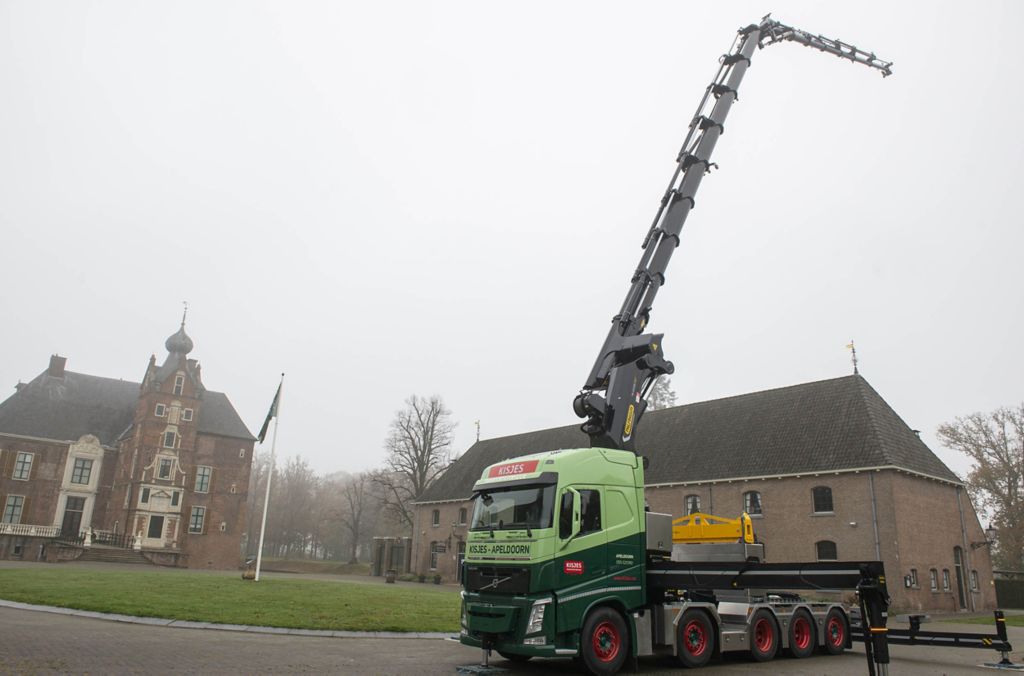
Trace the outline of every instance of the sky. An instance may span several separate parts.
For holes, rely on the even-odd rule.
[[[140,381],[151,353],[161,359],[188,300],[188,325],[207,388],[227,393],[250,429],[258,431],[282,372],[285,378],[277,453],[303,456],[320,472],[365,470],[382,463],[388,424],[408,396],[439,394],[454,414],[456,454],[483,439],[578,422],[570,409],[622,299],[693,111],[738,29],[768,13],[791,25],[856,44],[894,62],[892,77],[789,43],[756,52],[713,158],[720,167],[704,180],[653,312],[650,331],[663,333],[679,404],[848,375],[852,370],[847,342],[856,341],[862,375],[953,470],[963,475],[969,464],[937,442],[936,427],[960,415],[1021,403],[1024,368],[1021,352],[1024,231],[1017,206],[1023,159],[1018,27],[1024,19],[1022,3],[821,3],[401,2],[0,2],[0,273],[7,284],[0,298],[0,395],[42,372],[51,353],[65,355],[72,371]]]

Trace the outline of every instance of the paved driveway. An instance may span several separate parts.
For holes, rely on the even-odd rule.
[[[351,639],[295,637],[147,626],[0,607],[0,673],[90,673],[94,674],[161,673],[227,674],[278,673],[413,674],[417,676],[452,675],[458,665],[476,662],[479,652],[449,641],[421,639]],[[836,657],[819,655],[805,660],[781,659],[760,665],[736,656],[717,662],[697,674],[800,674],[811,676],[826,674],[861,676],[867,672],[863,653],[855,652]],[[992,673],[975,665],[996,655],[986,651],[895,646],[892,673],[918,675]],[[578,673],[569,661],[540,661],[514,667],[497,657],[494,665],[509,667],[509,675],[542,675]],[[643,660],[639,673],[649,675],[685,673],[668,661]],[[1024,648],[1024,628],[1011,628],[1011,640]],[[1018,650],[1013,657],[1018,660],[1024,658]]]

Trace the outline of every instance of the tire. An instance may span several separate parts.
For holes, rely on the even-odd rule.
[[[677,659],[685,668],[698,668],[707,664],[713,656],[715,649],[717,632],[714,624],[706,612],[692,608],[684,612],[677,625]]]
[[[824,633],[824,649],[830,654],[837,655],[845,652],[847,640],[849,636],[849,627],[847,619],[844,613],[836,608],[832,608],[826,615]]]
[[[795,658],[804,658],[812,655],[817,645],[814,619],[807,610],[800,608],[792,615],[789,627],[789,652]]]
[[[503,659],[513,662],[518,663],[522,663],[527,661],[531,659],[532,655],[526,655],[511,653],[504,652],[499,650],[498,653]]]
[[[610,676],[619,672],[630,654],[630,640],[628,628],[620,613],[610,607],[599,607],[591,612],[584,623],[581,638],[581,656],[583,665],[587,672],[596,676]]]
[[[779,631],[774,617],[770,611],[763,608],[756,611],[751,618],[750,623],[749,636],[750,652],[752,657],[755,661],[762,662],[773,659],[777,652],[779,644]]]

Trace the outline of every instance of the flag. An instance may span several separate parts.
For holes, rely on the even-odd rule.
[[[265,420],[259,433],[258,438],[259,443],[263,443],[271,421],[274,418],[278,415],[279,401],[280,401],[282,382],[277,389],[276,393]]]
[[[854,349],[854,343],[852,342],[846,345],[846,349]]]

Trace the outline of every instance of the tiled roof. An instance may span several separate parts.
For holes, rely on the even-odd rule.
[[[692,404],[645,413],[636,445],[639,453],[651,459],[645,478],[648,484],[699,482],[735,478],[788,475],[891,466],[958,483],[958,479],[860,375],[854,375]],[[422,495],[423,502],[466,498],[485,467],[501,460],[534,452],[589,446],[589,439],[574,425],[477,442]]]
[[[20,386],[13,396],[0,403],[0,434],[6,434],[64,441],[75,441],[85,434],[94,434],[104,446],[114,446],[118,438],[132,423],[140,392],[140,384],[131,382],[65,371],[63,377],[52,377],[45,371],[28,383]],[[250,440],[254,439],[225,395],[217,392],[205,391],[197,425],[199,432]]]

